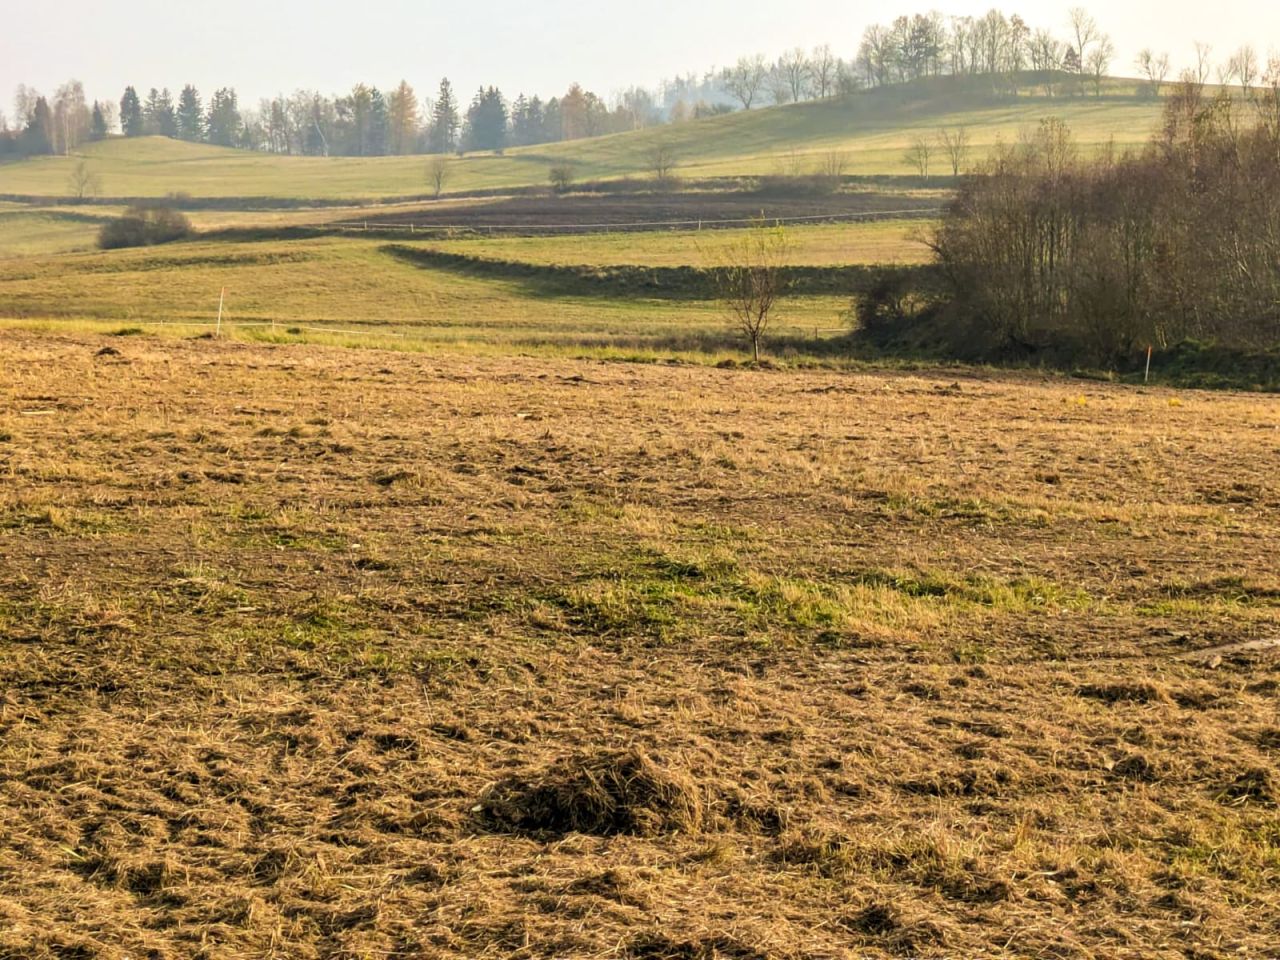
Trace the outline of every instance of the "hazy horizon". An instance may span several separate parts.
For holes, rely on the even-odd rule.
[[[600,5],[582,0],[549,0],[537,7],[501,0],[486,7],[385,0],[361,23],[331,0],[283,0],[264,10],[262,4],[228,0],[216,6],[217,19],[205,19],[158,0],[125,0],[112,5],[109,17],[87,0],[49,0],[38,8],[27,5],[9,14],[0,41],[0,110],[12,117],[11,93],[20,82],[48,94],[71,77],[83,81],[90,99],[118,100],[124,86],[178,88],[192,82],[206,95],[219,86],[234,86],[247,106],[264,97],[305,88],[338,93],[361,81],[387,89],[405,78],[425,97],[431,95],[441,76],[448,76],[465,101],[479,84],[499,86],[505,94],[555,95],[576,81],[605,96],[633,85],[653,87],[660,79],[729,63],[740,55],[761,52],[772,57],[791,47],[829,44],[842,58],[855,56],[866,25],[933,8],[947,15],[981,15],[990,4],[882,2],[858,9],[828,0],[751,6],[708,0],[695,5],[656,0],[639,12],[601,13]],[[1280,44],[1280,5],[1249,3],[1214,9],[1183,0],[1144,0],[1117,7],[1088,7],[1118,48],[1113,73],[1132,74],[1134,57],[1145,46],[1170,53],[1178,67],[1190,61],[1196,41],[1208,42],[1222,59],[1244,43],[1253,43],[1265,60],[1270,44]],[[1068,4],[1033,2],[1001,8],[1065,36]]]

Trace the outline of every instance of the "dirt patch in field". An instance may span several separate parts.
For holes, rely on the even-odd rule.
[[[819,222],[825,219],[838,220],[853,215],[900,217],[908,213],[924,218],[936,216],[941,207],[935,196],[919,197],[903,191],[844,191],[814,198],[751,192],[682,192],[629,195],[572,194],[560,197],[517,197],[436,210],[429,207],[404,213],[384,213],[343,221],[347,226],[362,227],[371,220],[380,225],[429,228],[456,227],[464,231],[484,232],[489,227],[500,229],[504,235],[549,235],[629,228],[642,230],[669,229],[678,224],[689,227],[739,226],[753,218],[804,218]]]

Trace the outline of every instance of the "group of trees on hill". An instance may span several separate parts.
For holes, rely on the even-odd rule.
[[[486,151],[590,137],[638,129],[660,122],[661,111],[650,92],[635,87],[616,96],[611,104],[575,83],[563,96],[546,99],[521,95],[511,102],[493,85],[479,89],[468,105],[463,105],[446,77],[431,98],[421,98],[406,81],[387,94],[376,87],[358,83],[347,95],[329,96],[305,90],[260,101],[257,109],[244,108],[234,87],[221,88],[206,102],[196,87],[187,84],[176,97],[168,88],[151,88],[144,96],[133,85],[125,89],[118,106],[104,103],[85,104],[82,85],[75,80],[61,88],[53,102],[22,86],[14,102],[21,124],[12,131],[0,114],[0,151],[28,155],[67,154],[85,142],[106,137],[118,126],[124,137],[156,136],[285,154],[316,156],[375,156],[479,150]]]
[[[1262,89],[1252,88],[1247,96],[1210,95],[1194,76],[1183,77],[1167,100],[1163,129],[1143,151],[1123,156],[1081,157],[1063,123],[1047,119],[1036,135],[1002,150],[965,181],[935,240],[936,253],[952,293],[957,322],[951,329],[958,349],[1047,351],[1109,363],[1133,356],[1150,345],[1161,348],[1191,339],[1244,349],[1280,344],[1280,70],[1274,70]]]
[[[947,17],[935,12],[905,16],[866,28],[855,58],[843,59],[826,44],[809,51],[797,48],[771,60],[760,54],[741,58],[731,66],[663,81],[654,92],[636,86],[605,99],[577,84],[550,100],[522,94],[510,101],[496,86],[481,87],[465,105],[445,78],[431,97],[422,97],[405,81],[388,93],[363,83],[335,97],[307,90],[262,100],[254,108],[242,104],[234,87],[218,88],[207,101],[189,84],[175,96],[168,88],[126,89],[118,104],[86,101],[83,86],[75,80],[61,86],[51,100],[23,86],[17,91],[13,128],[0,116],[0,153],[67,154],[88,140],[105,138],[118,127],[126,137],[152,135],[284,154],[368,156],[485,151],[577,139],[688,121],[733,110],[832,98],[857,91],[936,78],[989,80],[992,92],[1014,94],[1031,83],[1048,95],[1100,95],[1117,56],[1112,42],[1087,10],[1072,8],[1060,32],[1030,26],[1023,18],[993,9],[982,17]],[[1217,80],[1250,90],[1266,72],[1254,48],[1245,46],[1216,67]],[[1142,92],[1158,97],[1169,80],[1171,56],[1147,49],[1136,60]],[[1197,44],[1193,80],[1204,85],[1213,71],[1209,48]]]
[[[21,84],[15,93],[14,106],[20,123],[12,129],[4,115],[0,112],[0,154],[39,155],[53,154],[67,155],[89,140],[105,138],[114,127],[115,113],[111,104],[87,103],[83,85],[79,81],[71,80],[59,87],[51,99]]]

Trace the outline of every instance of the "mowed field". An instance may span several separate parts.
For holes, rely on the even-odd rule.
[[[914,137],[935,138],[940,128],[967,128],[973,147],[970,161],[982,160],[996,143],[1012,143],[1049,115],[1066,120],[1084,148],[1139,146],[1160,126],[1161,103],[1132,97],[1133,84],[1118,83],[1104,99],[1025,97],[1002,101],[970,92],[951,94],[923,89],[873,91],[840,100],[755,110],[686,124],[573,142],[507,150],[503,155],[475,154],[454,160],[447,189],[451,192],[546,186],[551,166],[572,162],[580,180],[649,176],[646,157],[657,144],[667,145],[678,159],[680,175],[689,178],[758,176],[779,173],[814,172],[832,152],[845,155],[848,175],[897,175],[917,173],[903,157]],[[345,158],[288,157],[149,138],[129,141],[117,139],[84,148],[106,197],[159,197],[181,193],[197,198],[268,197],[312,201],[420,196],[428,193],[425,157]],[[70,175],[79,157],[55,157],[0,164],[0,194],[46,197],[68,196]],[[950,174],[939,154],[932,173]]]
[[[424,243],[426,248],[477,258],[550,266],[594,265],[598,266],[707,267],[723,263],[726,249],[741,244],[743,231],[733,229],[710,231],[683,230],[540,237],[473,237]],[[793,265],[827,266],[924,263],[931,257],[926,241],[931,221],[895,219],[880,221],[787,227],[786,260]]]
[[[1280,942],[1280,663],[1275,645],[1280,600],[1280,440],[1274,402],[1262,397],[1060,384],[1034,378],[727,370],[531,358],[452,357],[286,345],[8,331],[0,339],[0,955],[24,959],[477,957],[716,958],[886,957],[1267,958]]]
[[[349,344],[508,353],[514,350],[613,352],[628,355],[670,356],[693,352],[714,357],[741,357],[741,346],[723,306],[704,295],[690,295],[658,286],[558,285],[539,268],[554,265],[706,268],[720,261],[741,230],[541,237],[506,237],[392,241],[349,234],[298,240],[200,241],[112,252],[52,252],[0,259],[0,319],[34,324],[97,324],[102,331],[163,326],[169,333],[194,334],[193,324],[213,324],[224,288],[226,326],[238,336],[332,340],[335,330],[350,331]],[[822,267],[923,260],[925,220],[789,227],[789,263]],[[826,338],[848,332],[849,295],[832,294],[791,296],[780,305],[771,327],[774,338]],[[438,251],[468,258],[455,265],[411,262],[397,252]],[[515,266],[509,275],[488,275],[467,269],[467,264],[497,260]],[[251,214],[205,214],[216,219],[205,227],[242,225]]]

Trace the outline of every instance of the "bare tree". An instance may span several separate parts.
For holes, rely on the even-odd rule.
[[[1145,48],[1139,55],[1136,62],[1137,67],[1148,82],[1148,88],[1155,98],[1159,98],[1170,71],[1170,57],[1168,53],[1156,54],[1149,48]]]
[[[793,102],[800,102],[808,98],[813,78],[813,65],[803,49],[798,47],[780,56],[775,65],[775,69],[787,86]]]
[[[55,152],[67,156],[88,138],[91,124],[91,114],[87,104],[82,83],[77,80],[71,80],[57,89],[52,106],[54,123],[51,131]]]
[[[757,100],[769,74],[769,70],[762,54],[751,57],[741,57],[735,66],[723,70],[720,76],[721,85],[726,93],[741,103],[745,110],[750,110]]]
[[[1101,99],[1105,80],[1116,54],[1114,44],[1108,35],[1103,34],[1098,39],[1089,54],[1086,63],[1087,70],[1092,80],[1096,97]]]
[[[922,136],[917,136],[912,140],[908,150],[904,155],[904,161],[918,172],[923,179],[928,180],[933,150],[932,145],[928,139]]]
[[[1238,82],[1244,94],[1248,98],[1252,96],[1253,88],[1259,76],[1259,59],[1255,48],[1250,45],[1244,45],[1228,61],[1227,73],[1228,81],[1233,80]]]
[[[1208,82],[1212,69],[1212,45],[1196,41],[1195,46],[1196,66],[1190,79],[1202,87]]]
[[[939,134],[939,144],[952,169],[953,176],[959,176],[966,166],[970,153],[970,137],[966,128],[961,127],[954,130],[942,129]]]
[[[1082,70],[1087,60],[1090,46],[1101,39],[1101,34],[1095,19],[1084,8],[1075,7],[1068,11],[1068,18],[1075,50]]]
[[[787,290],[786,266],[789,241],[785,228],[780,225],[772,225],[761,216],[748,228],[739,232],[723,248],[719,262],[712,273],[719,297],[732,317],[737,328],[750,344],[754,363],[759,362],[761,349],[775,306]]]
[[[434,155],[428,160],[427,169],[427,181],[433,192],[434,199],[439,200],[452,176],[452,166],[449,158],[444,155]]]
[[[101,180],[86,159],[80,158],[74,166],[68,182],[71,192],[74,197],[81,200],[91,196],[96,196],[101,190]]]
[[[552,166],[549,171],[549,181],[554,192],[558,194],[567,193],[572,186],[577,176],[577,171],[572,163],[564,162]]]
[[[840,60],[835,55],[829,45],[822,45],[813,50],[810,61],[811,75],[814,91],[818,99],[826,99],[835,95],[838,85],[840,69]]]
[[[1046,96],[1053,96],[1054,92],[1053,74],[1061,68],[1063,57],[1063,44],[1046,30],[1037,30],[1030,43],[1030,51],[1033,70],[1042,75]]]
[[[40,96],[38,91],[23,84],[19,84],[15,91],[13,103],[15,115],[15,125],[19,130],[26,124],[30,117]]]
[[[793,102],[794,98],[791,86],[784,72],[780,66],[776,64],[769,69],[766,85],[773,105],[785,105]]]
[[[678,157],[674,148],[668,142],[660,141],[648,150],[646,156],[646,161],[649,172],[653,174],[655,180],[660,186],[667,187],[671,186],[676,180],[675,172],[678,166]]]
[[[820,175],[831,180],[840,181],[845,175],[850,163],[850,157],[848,153],[840,151],[830,151],[821,158],[819,170]]]

